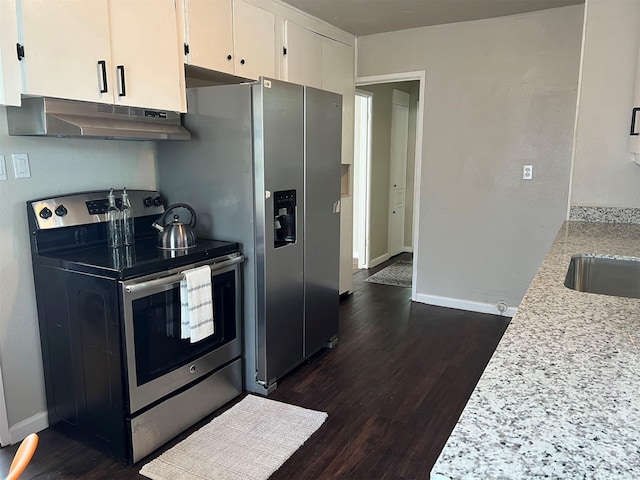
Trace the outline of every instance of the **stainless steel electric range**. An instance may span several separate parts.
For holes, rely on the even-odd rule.
[[[49,419],[50,424],[126,462],[138,461],[191,425],[240,394],[242,387],[241,364],[241,308],[240,265],[243,260],[238,243],[198,239],[196,246],[187,250],[168,251],[157,248],[157,232],[151,225],[165,210],[161,195],[157,191],[128,190],[135,218],[135,244],[115,249],[107,247],[106,232],[107,191],[84,192],[27,201],[27,209]],[[183,271],[206,264],[211,268],[215,326],[214,335],[195,343],[180,338],[180,282]]]

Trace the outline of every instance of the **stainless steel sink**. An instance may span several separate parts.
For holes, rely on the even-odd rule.
[[[600,294],[636,298],[640,298],[640,259],[632,259],[616,258],[588,255],[574,255],[571,260],[564,283],[566,287],[582,292],[596,293]]]

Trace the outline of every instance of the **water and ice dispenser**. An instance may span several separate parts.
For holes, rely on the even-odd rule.
[[[274,245],[276,249],[296,242],[296,217],[297,213],[296,202],[296,190],[288,190],[284,191],[277,191],[273,193],[274,217]]]

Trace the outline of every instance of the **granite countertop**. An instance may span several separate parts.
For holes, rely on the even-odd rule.
[[[639,479],[640,472],[640,299],[636,299],[578,292],[565,287],[564,280],[571,257],[575,254],[602,254],[640,258],[640,225],[567,221],[562,226],[478,384],[431,473],[431,479],[520,479],[541,478],[564,479]]]

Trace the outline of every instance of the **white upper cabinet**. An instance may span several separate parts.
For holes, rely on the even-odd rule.
[[[629,150],[633,155],[633,160],[640,165],[640,49],[639,51],[636,68],[635,89],[634,104],[631,113]]]
[[[111,73],[115,74],[113,85],[115,103],[120,105],[151,107],[184,112],[185,100],[183,69],[179,55],[176,16],[174,0],[109,0],[110,37],[111,53]]]
[[[353,164],[354,142],[354,119],[355,97],[355,59],[353,47],[331,39],[322,37],[322,88],[343,95],[342,120],[343,124],[342,147],[342,164]]]
[[[285,77],[289,82],[311,86],[317,88],[322,88],[322,51],[323,37],[309,30],[302,27],[291,21],[287,20],[285,23],[285,38],[286,54],[284,58]]]
[[[286,50],[283,65],[283,76],[288,81],[338,93],[343,96],[342,122],[343,126],[342,143],[342,164],[353,164],[354,135],[353,129],[354,121],[355,89],[355,59],[353,47],[314,32],[301,26],[287,19],[284,23],[284,46]]]
[[[111,63],[109,39],[108,6],[106,0],[69,0],[65,1],[43,0],[18,0],[21,7],[22,44],[25,51],[22,65],[23,93],[71,99],[104,102],[113,102],[113,96],[108,73]]]
[[[0,105],[6,105],[19,106],[21,103],[21,88],[20,65],[17,54],[16,47],[18,41],[17,20],[15,2],[11,0],[0,0]]]
[[[234,40],[235,62],[235,74],[245,78],[256,79],[261,76],[274,78],[276,74],[275,65],[275,17],[272,13],[241,0],[234,0]]]
[[[233,5],[232,0],[185,0],[185,41],[188,46],[187,64],[231,74],[234,74],[234,66],[233,55],[234,51],[233,40]]]
[[[23,93],[28,94],[123,105],[184,111],[186,105],[182,66],[179,59],[175,5],[173,0],[35,0],[18,0],[20,17],[21,39],[25,52],[22,62]]]
[[[188,48],[186,62],[190,65],[226,73],[250,79],[256,79],[260,76],[274,77],[276,52],[275,47],[275,17],[273,13],[241,0],[185,0],[185,42]]]

